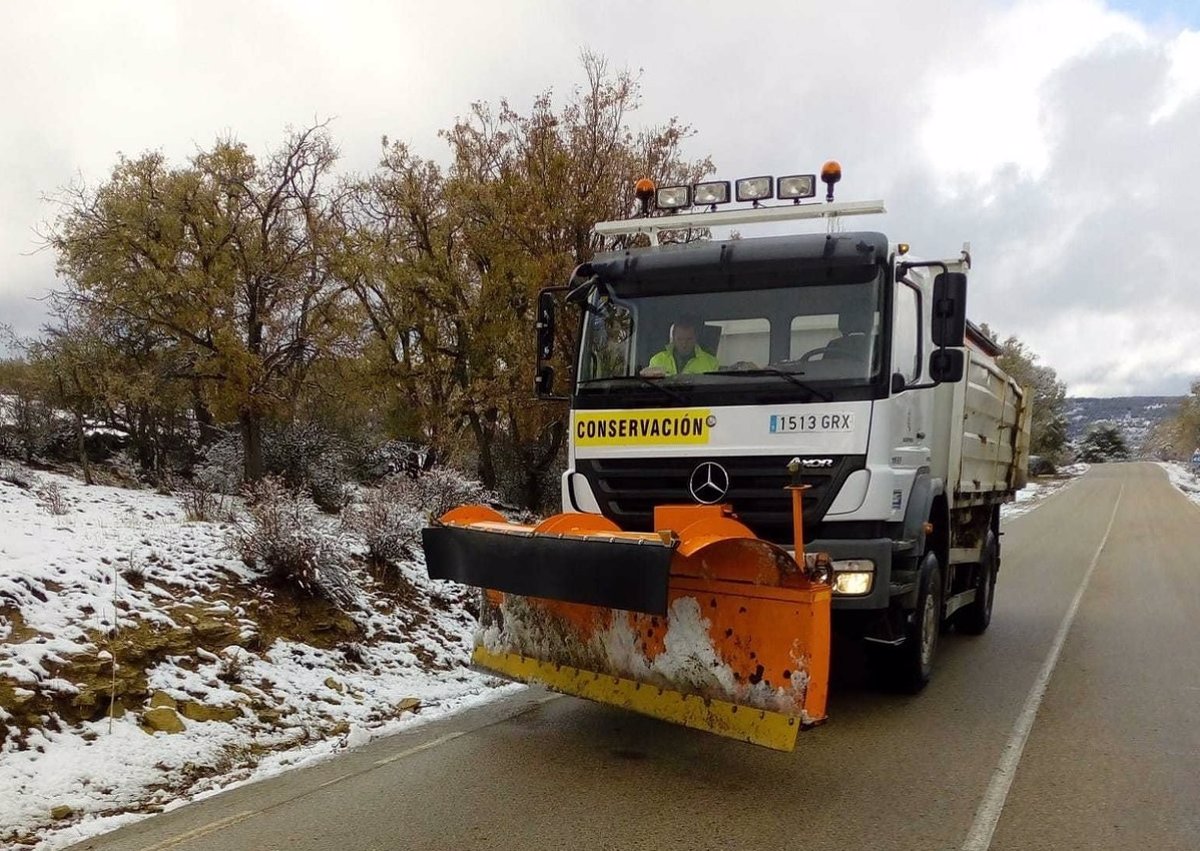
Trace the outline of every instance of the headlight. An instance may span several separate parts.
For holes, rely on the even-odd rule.
[[[779,177],[777,187],[777,197],[781,199],[801,199],[815,196],[815,175],[810,174]]]
[[[693,186],[692,198],[695,205],[710,205],[728,203],[730,195],[730,183],[726,181],[698,183]]]
[[[674,186],[659,188],[656,193],[655,201],[657,208],[668,210],[689,207],[691,202],[690,194],[691,186]]]
[[[834,573],[833,592],[840,595],[851,596],[860,596],[870,593],[873,585],[875,566],[873,561],[866,559],[850,559],[848,560],[835,560],[832,564]]]
[[[774,181],[772,176],[755,177],[736,180],[736,200],[740,202],[764,200],[773,197]]]

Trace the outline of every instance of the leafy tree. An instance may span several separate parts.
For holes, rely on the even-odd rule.
[[[185,447],[195,438],[186,414],[195,390],[181,379],[189,375],[189,363],[169,337],[144,324],[106,318],[101,311],[81,312],[69,300],[53,299],[52,320],[29,349],[31,360],[40,367],[45,380],[45,392],[55,408],[71,415],[77,453],[86,480],[91,481],[86,436],[88,425],[109,427],[128,435],[130,450],[143,469],[161,477],[167,452]]]
[[[331,175],[337,153],[322,125],[293,133],[280,149],[260,163],[242,144],[225,139],[173,169],[158,152],[119,161],[108,180],[95,189],[74,186],[60,195],[61,213],[48,239],[58,254],[58,271],[66,282],[65,298],[75,310],[109,326],[122,322],[140,335],[160,334],[172,348],[177,379],[195,388],[201,423],[210,408],[218,415],[237,418],[241,427],[247,480],[262,474],[262,426],[264,418],[286,412],[302,388],[309,367],[332,348],[343,328],[344,289],[333,276],[329,257],[339,237],[333,210],[342,199]]]
[[[1171,418],[1158,423],[1147,439],[1144,449],[1147,453],[1165,458],[1190,458],[1194,450],[1200,447],[1200,379],[1191,384],[1190,395],[1183,399],[1176,414]]]
[[[1079,443],[1078,456],[1079,460],[1090,463],[1100,463],[1111,461],[1127,460],[1129,456],[1129,450],[1120,431],[1116,426],[1109,424],[1094,424]]]
[[[1021,385],[1032,392],[1031,453],[1056,461],[1061,459],[1066,447],[1068,425],[1065,413],[1066,384],[1059,380],[1054,369],[1038,363],[1039,356],[1015,336],[1011,335],[1000,344],[1002,351],[997,360],[998,365]],[[997,339],[986,324],[980,329],[993,340]]]
[[[627,124],[640,99],[638,79],[628,72],[611,73],[602,58],[586,53],[582,59],[587,82],[557,108],[549,91],[538,97],[524,115],[502,100],[497,108],[478,103],[444,135],[454,159],[447,170],[413,155],[403,144],[386,142],[379,171],[360,187],[361,212],[349,239],[357,250],[347,258],[346,279],[352,283],[377,341],[376,358],[384,358],[402,393],[408,432],[444,451],[453,447],[464,430],[469,434],[483,483],[529,505],[538,505],[564,442],[564,409],[530,403],[534,357],[532,327],[537,289],[550,283],[566,283],[573,269],[607,245],[591,231],[596,221],[626,216],[634,207],[633,184],[642,175],[668,182],[693,182],[712,170],[710,160],[686,161],[680,147],[692,131],[676,120],[636,131]]]

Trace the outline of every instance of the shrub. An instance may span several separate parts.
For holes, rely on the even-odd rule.
[[[21,468],[12,463],[0,463],[0,481],[14,485],[24,490],[28,490],[34,487],[37,480]]]
[[[147,577],[147,572],[146,564],[137,560],[135,552],[131,551],[127,563],[121,568],[120,573],[121,577],[130,585],[136,587],[140,587],[145,581]]]
[[[247,662],[247,653],[237,648],[232,648],[220,655],[217,664],[217,678],[223,682],[232,685],[241,684],[246,674]]]
[[[321,510],[332,513],[340,511],[350,500],[350,491],[348,485],[349,452],[343,440],[335,434],[316,424],[269,426],[263,434],[263,461],[265,474],[277,477],[293,490],[307,490]],[[217,493],[237,494],[243,484],[243,454],[241,436],[236,432],[229,432],[208,447],[196,469],[195,478]]]
[[[406,480],[400,476],[385,480],[378,488],[369,491],[361,504],[348,507],[343,514],[343,523],[348,529],[362,537],[367,546],[369,559],[377,566],[390,565],[413,556],[419,538],[422,518],[419,512],[406,502]]]
[[[1079,443],[1078,460],[1089,463],[1099,463],[1129,459],[1129,451],[1119,428],[1112,424],[1098,423],[1092,426]]]
[[[243,485],[243,457],[241,435],[227,432],[204,449],[201,458],[194,471],[194,480],[208,488],[215,493],[226,494],[237,494]]]
[[[1057,471],[1053,462],[1045,456],[1031,455],[1028,461],[1028,474],[1032,476],[1045,476],[1054,475]]]
[[[397,501],[419,514],[436,518],[453,508],[467,503],[490,503],[498,501],[496,495],[488,491],[477,481],[469,479],[453,469],[438,466],[416,476],[398,476],[393,479],[394,485],[391,491]]]
[[[192,522],[212,522],[226,515],[226,501],[222,495],[216,493],[205,481],[197,479],[184,485],[179,498],[187,521]]]
[[[51,442],[54,430],[54,417],[51,409],[25,387],[17,392],[0,396],[0,454],[21,458],[28,463],[44,452]]]
[[[320,510],[330,513],[340,512],[350,503],[353,493],[352,488],[345,480],[343,470],[330,467],[319,466],[311,470],[308,488],[314,502]]]
[[[312,502],[304,496],[289,488],[279,478],[267,477],[245,491],[249,520],[239,520],[230,534],[229,544],[248,566],[262,571],[264,578],[273,583],[293,587],[306,594],[324,598],[342,608],[352,607],[357,602],[357,590],[347,565],[344,551],[336,537],[320,527]]]
[[[59,516],[66,515],[69,511],[69,504],[64,493],[57,482],[50,481],[41,483],[35,492],[38,503],[48,514]]]
[[[434,455],[430,450],[414,442],[399,440],[390,440],[363,450],[354,457],[351,464],[354,474],[360,481],[373,482],[402,473],[411,476],[415,476],[431,467]]]

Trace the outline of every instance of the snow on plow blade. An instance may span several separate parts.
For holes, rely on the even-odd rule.
[[[533,527],[509,523],[498,513],[480,505],[454,509],[422,533],[429,576],[485,588],[473,663],[496,674],[786,752],[793,749],[798,729],[824,720],[830,653],[830,593],[827,556],[807,553],[800,564],[784,549],[755,537],[725,506],[660,506],[654,511],[656,533],[625,532],[598,515],[559,514]]]

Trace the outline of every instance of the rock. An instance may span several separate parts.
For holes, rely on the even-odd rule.
[[[17,688],[5,689],[6,692],[0,706],[11,710],[15,713],[20,712],[32,706],[37,696],[36,692],[18,687]]]
[[[418,713],[421,703],[419,699],[410,697],[403,699],[396,704],[396,710],[398,713],[409,712]]]
[[[151,697],[149,702],[150,708],[167,707],[165,708],[177,709],[177,702],[163,691],[156,691]]]
[[[194,624],[191,628],[193,635],[202,642],[218,647],[222,647],[236,643],[240,637],[240,631],[236,624],[209,619],[203,619]]]
[[[53,820],[61,820],[66,819],[74,815],[74,810],[71,806],[63,804],[64,805],[56,805],[50,809],[50,815]]]
[[[350,725],[348,721],[342,720],[336,723],[330,728],[329,733],[332,736],[340,736],[347,735],[350,731]]]
[[[164,706],[159,706],[145,711],[142,715],[142,722],[152,730],[170,733],[177,733],[185,731],[185,726],[174,709]]]
[[[329,677],[324,680],[324,685],[340,694],[344,692],[344,686],[332,677]]]
[[[190,720],[205,722],[211,721],[230,722],[242,716],[239,708],[221,706],[213,707],[191,700],[182,702],[180,709],[181,714]]]

